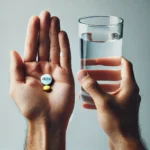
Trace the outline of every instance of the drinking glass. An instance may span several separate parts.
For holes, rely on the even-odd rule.
[[[117,92],[118,89],[119,91],[121,79],[121,65],[122,49],[123,29],[123,25],[124,21],[122,18],[114,16],[90,16],[88,17],[83,17],[79,19],[79,29],[80,47],[81,69],[87,71],[89,75],[97,81],[101,89],[106,92],[111,94]],[[93,104],[93,101],[89,94],[82,88],[81,87],[80,98],[85,102]]]

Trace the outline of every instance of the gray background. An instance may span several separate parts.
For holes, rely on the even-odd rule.
[[[1,93],[0,104],[0,150],[23,150],[27,126],[25,120],[14,103],[9,96],[8,92],[9,84],[9,53],[12,48],[18,50],[21,55],[23,55],[24,39],[25,39],[26,29],[29,17],[33,15],[38,15],[43,10],[50,10],[52,15],[56,15],[60,18],[62,25],[62,29],[67,31],[70,37],[72,56],[73,70],[75,77],[78,70],[79,70],[79,53],[78,30],[78,26],[77,21],[79,17],[90,15],[114,15],[121,16],[125,21],[124,35],[123,54],[126,58],[133,62],[134,66],[135,75],[140,88],[140,92],[142,97],[142,101],[140,109],[140,123],[142,132],[142,136],[146,142],[148,147],[150,147],[150,114],[150,104],[149,91],[150,79],[148,78],[150,75],[150,68],[149,66],[150,60],[150,2],[147,0],[81,0],[41,0],[8,0],[0,0],[0,52],[1,50],[0,59],[0,89]],[[78,100],[77,94],[80,88],[76,79],[76,102],[73,119],[69,125],[67,135],[67,150],[109,150],[108,145],[107,138],[103,131],[99,126],[97,119],[96,112],[94,111],[88,111],[81,108],[81,101]]]

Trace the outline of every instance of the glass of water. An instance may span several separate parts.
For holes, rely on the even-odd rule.
[[[101,89],[106,92],[111,93],[115,93],[120,88],[121,76],[121,66],[122,48],[123,28],[123,24],[124,22],[122,18],[114,16],[91,16],[89,17],[84,17],[79,19],[79,29],[80,47],[81,69],[87,71],[91,77],[93,77],[98,83]],[[93,100],[92,99],[86,91],[82,88],[81,87],[80,98],[85,102],[93,104]]]

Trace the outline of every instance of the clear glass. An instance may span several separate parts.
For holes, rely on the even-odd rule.
[[[120,87],[121,77],[121,65],[122,49],[123,27],[123,23],[124,23],[123,19],[115,16],[91,16],[89,17],[84,17],[79,19],[79,29],[80,47],[81,69],[83,70],[87,70],[87,71],[91,77],[92,76],[97,81],[99,85],[102,90],[109,93],[113,93],[117,91]],[[81,87],[80,97],[82,100],[88,103],[92,103],[93,105],[93,101],[92,99],[86,91],[82,88]]]

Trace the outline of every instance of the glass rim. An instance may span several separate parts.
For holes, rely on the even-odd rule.
[[[79,18],[78,21],[79,23],[90,27],[94,27],[103,26],[107,27],[116,26],[123,25],[124,21],[124,19],[120,17],[108,15],[109,16],[88,16]],[[114,17],[120,19],[121,21],[120,22],[115,24],[104,25],[96,24],[98,25],[90,24],[82,22],[82,20],[90,18],[96,18],[94,17],[107,18]]]

